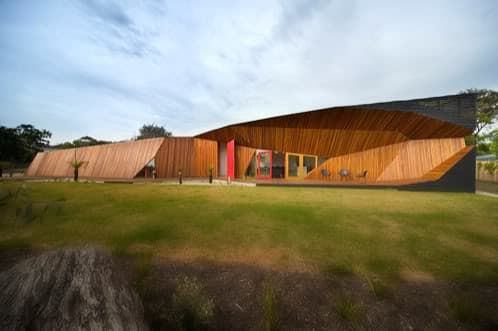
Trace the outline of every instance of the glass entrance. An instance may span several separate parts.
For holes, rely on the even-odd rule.
[[[300,175],[300,170],[301,164],[300,159],[300,155],[287,153],[287,177],[292,178],[298,178]]]
[[[257,153],[257,171],[256,178],[263,179],[270,179],[272,176],[272,151],[268,150],[258,150]]]
[[[309,175],[317,166],[317,156],[290,153],[286,153],[286,178],[291,179],[302,179]]]

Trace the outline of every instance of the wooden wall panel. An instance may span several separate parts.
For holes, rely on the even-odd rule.
[[[177,177],[179,169],[182,169],[182,173],[184,177],[203,177],[208,176],[209,167],[214,166],[213,175],[217,177],[218,169],[217,142],[202,139],[186,137],[173,137],[171,138],[166,138],[160,148],[156,156],[156,173],[159,178]]]
[[[112,178],[129,179],[134,178],[139,171],[155,156],[162,143],[165,138],[155,138],[136,141],[95,146],[69,149],[40,153],[39,152],[26,172],[26,176],[45,177],[72,177],[73,170],[70,164],[74,159],[76,154],[76,159],[85,162],[79,171],[80,178]]]
[[[464,138],[450,138],[446,139],[414,140],[403,144],[403,147],[396,157],[377,179],[379,181],[395,181],[420,178],[428,172],[465,147]]]
[[[463,138],[450,138],[442,139],[414,140],[372,149],[361,152],[330,158],[320,166],[308,175],[305,179],[333,181],[337,182],[344,181],[379,182],[404,182],[412,180],[420,180],[433,169],[444,162],[465,147],[465,143]],[[345,179],[340,177],[339,172],[342,169],[347,169],[351,171],[351,178]],[[365,170],[369,171],[366,179],[356,177]],[[331,175],[325,178],[321,173],[321,169],[327,169]]]
[[[305,179],[331,181],[338,182],[346,180],[339,175],[339,171],[342,169],[348,169],[351,173],[351,177],[347,179],[349,181],[374,182],[377,178],[398,154],[403,147],[403,143],[399,144],[395,144],[346,155],[335,157],[329,159],[317,168],[312,171]],[[369,171],[366,179],[355,177],[365,170]],[[324,177],[321,172],[323,168],[329,171],[330,176]]]
[[[214,167],[213,172],[213,177],[218,175],[218,143],[209,140],[201,139],[194,138],[194,153],[195,157],[193,167],[191,171],[192,176],[198,177],[207,176],[209,175],[209,167]]]
[[[237,146],[236,144],[235,151],[235,174],[236,178],[243,178],[245,174],[251,160],[256,150],[257,149],[249,147],[241,146]]]

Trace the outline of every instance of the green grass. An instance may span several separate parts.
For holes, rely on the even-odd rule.
[[[336,304],[336,309],[337,313],[341,319],[351,322],[354,322],[358,317],[360,313],[361,307],[353,302],[351,298],[342,296],[344,297],[339,298],[338,302]]]
[[[94,243],[107,247],[116,253],[185,258],[202,258],[246,262],[293,268],[310,268],[329,272],[366,274],[391,279],[410,271],[426,273],[436,278],[498,284],[498,199],[471,194],[404,192],[393,190],[383,190],[202,186],[174,186],[153,184],[131,185],[76,183],[35,183],[1,182],[0,191],[12,192],[0,205],[0,249],[23,246],[47,248]],[[33,221],[27,225],[16,219],[16,211],[27,199],[33,202]],[[16,192],[21,185],[26,185],[26,197],[16,199]]]

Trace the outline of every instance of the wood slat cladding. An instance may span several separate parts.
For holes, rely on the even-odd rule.
[[[76,154],[76,159],[84,162],[83,166],[79,169],[79,176],[82,178],[108,178],[129,179],[134,178],[139,171],[155,156],[163,141],[163,137],[143,140],[86,147],[61,150],[42,153],[38,153],[26,172],[26,176],[45,177],[72,177],[73,173],[73,169],[70,164],[74,159]]]
[[[174,177],[178,177],[178,172],[181,168],[184,177],[204,177],[208,176],[209,167],[213,165],[213,175],[217,176],[218,171],[217,150],[218,152],[217,142],[202,139],[186,137],[173,137],[171,138],[165,138],[155,158],[156,172],[157,177],[161,178]]]
[[[463,138],[451,138],[447,139],[416,140],[405,143],[395,159],[391,163],[377,179],[379,181],[394,181],[421,178],[429,171],[443,162],[465,147],[465,143]]]
[[[403,143],[400,143],[371,149],[364,151],[331,158],[312,171],[305,179],[314,180],[321,180],[337,182],[345,180],[349,181],[354,180],[360,180],[356,176],[365,170],[369,171],[366,179],[362,178],[361,181],[373,182],[395,158],[403,147]],[[339,174],[340,169],[348,169],[351,173],[351,177],[346,179],[342,178]],[[321,172],[323,168],[329,171],[330,176],[323,176]]]
[[[255,148],[290,151],[304,154],[336,156],[344,155],[414,139],[461,137],[471,133],[469,129],[414,113],[398,111],[375,111],[358,108],[353,109],[343,107],[284,116],[226,127],[199,135],[199,137],[221,141],[226,141],[234,138],[237,144]]]
[[[474,146],[466,146],[452,156],[441,163],[430,171],[422,176],[422,180],[435,181],[439,179],[451,169],[469,153],[473,150]]]
[[[452,156],[460,150],[465,147],[464,138],[449,138],[447,139],[415,140],[368,150],[361,152],[331,158],[324,163],[305,178],[310,180],[341,181],[384,182],[401,182],[406,183],[412,181],[420,180],[426,173]],[[348,169],[351,173],[351,177],[345,179],[340,177],[339,172],[342,169]],[[366,179],[357,177],[360,174],[365,170],[369,171]],[[324,177],[321,173],[321,169],[327,169],[331,176]]]
[[[256,150],[257,149],[249,147],[241,146],[235,146],[235,174],[236,178],[243,178],[245,174],[251,160]]]

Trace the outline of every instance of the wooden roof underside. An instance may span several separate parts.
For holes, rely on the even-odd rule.
[[[372,110],[348,107],[330,109],[284,116],[233,125],[201,134],[197,137],[225,142],[234,139],[238,145],[284,151],[327,156],[337,156],[356,152],[415,139],[426,139],[464,137],[473,131],[467,128],[411,112]]]

